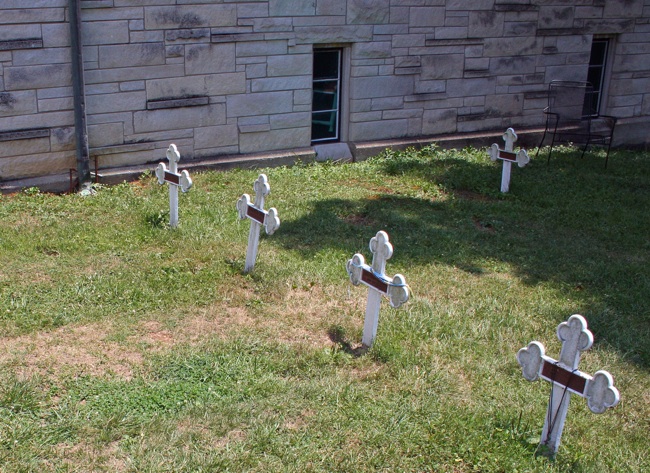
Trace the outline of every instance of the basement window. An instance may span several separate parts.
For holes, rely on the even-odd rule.
[[[585,110],[591,111],[592,115],[598,115],[601,111],[601,106],[604,93],[604,88],[607,60],[610,47],[610,40],[606,38],[594,38],[592,41],[590,60],[588,68],[587,80],[593,87],[593,94],[584,100],[589,100],[589,103],[585,103]]]
[[[319,142],[336,141],[340,140],[340,112],[342,49],[315,49],[313,55],[313,81],[311,143]]]

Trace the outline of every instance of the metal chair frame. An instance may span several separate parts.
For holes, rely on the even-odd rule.
[[[546,117],[545,129],[537,151],[537,157],[547,134],[552,135],[550,147],[547,159],[549,165],[553,147],[557,143],[585,144],[582,150],[581,158],[583,157],[588,147],[593,144],[601,145],[606,147],[606,153],[605,168],[607,165],[617,117],[597,114],[594,102],[596,96],[593,87],[590,82],[553,80],[549,83],[548,96],[548,105],[543,112]]]

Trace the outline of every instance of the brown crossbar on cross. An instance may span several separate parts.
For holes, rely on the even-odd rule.
[[[499,149],[498,152],[497,157],[500,159],[515,162],[517,161],[517,155],[516,153],[503,150]]]
[[[181,184],[180,183],[180,174],[176,174],[169,171],[165,171],[164,174],[164,180],[165,182],[177,185]]]
[[[540,375],[540,377],[554,383],[565,387],[572,392],[579,395],[584,395],[586,385],[589,378],[591,377],[577,370],[571,371],[562,367],[554,360],[548,358],[544,358]]]
[[[377,275],[373,272],[371,268],[362,267],[361,281],[370,287],[375,289],[384,294],[387,294],[389,289],[390,281],[385,279],[381,276]]]
[[[246,210],[246,216],[260,224],[263,226],[266,215],[264,211],[259,209],[255,207],[251,204],[248,204]]]

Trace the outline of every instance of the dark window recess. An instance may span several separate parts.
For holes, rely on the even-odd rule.
[[[605,75],[607,55],[608,57],[609,39],[593,39],[588,69],[587,80],[593,87],[593,92],[589,94],[585,97],[585,104],[584,111],[585,115],[598,115],[600,112]]]
[[[312,142],[337,141],[339,137],[340,107],[341,69],[341,49],[336,49],[314,50],[313,61],[313,86],[312,109]]]
[[[149,100],[147,102],[147,109],[152,110],[176,108],[189,107],[209,105],[209,96],[196,96],[194,97],[172,98],[165,99]]]
[[[35,129],[26,129],[20,130],[4,131],[0,132],[0,141],[10,141],[28,139],[41,138],[50,136],[50,128],[37,128]]]
[[[39,49],[43,47],[43,42],[41,38],[33,38],[31,39],[19,39],[3,41],[0,41],[0,51],[4,51],[26,49]]]

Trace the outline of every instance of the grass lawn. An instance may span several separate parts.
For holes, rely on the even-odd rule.
[[[254,272],[243,274],[249,223],[238,219],[235,203],[242,193],[250,193],[260,171],[207,172],[193,175],[194,187],[180,198],[180,227],[169,229],[167,189],[148,174],[136,182],[101,188],[93,196],[43,194],[33,189],[0,198],[0,472],[213,472],[217,471],[366,472],[375,471],[512,472],[650,472],[650,153],[614,151],[605,170],[603,152],[590,153],[583,159],[569,147],[555,151],[549,167],[541,155],[524,168],[513,167],[509,194],[500,194],[501,164],[489,161],[486,150],[442,150],[434,148],[388,153],[362,163],[299,165],[265,170],[272,188],[265,207],[277,207],[282,224],[273,236],[262,235]],[[526,382],[514,355],[533,339],[543,343],[549,356],[558,358],[561,346],[555,328],[575,312],[585,316],[596,341],[581,357],[581,371],[609,370],[621,395],[621,404],[600,415],[593,414],[580,396],[572,399],[558,455],[554,459],[536,455],[551,386],[546,381]],[[407,305],[395,310],[383,301],[376,342],[368,352],[359,354],[367,289],[350,285],[344,264],[356,252],[371,260],[367,242],[380,230],[386,230],[395,249],[386,273],[403,273],[413,293]]]

